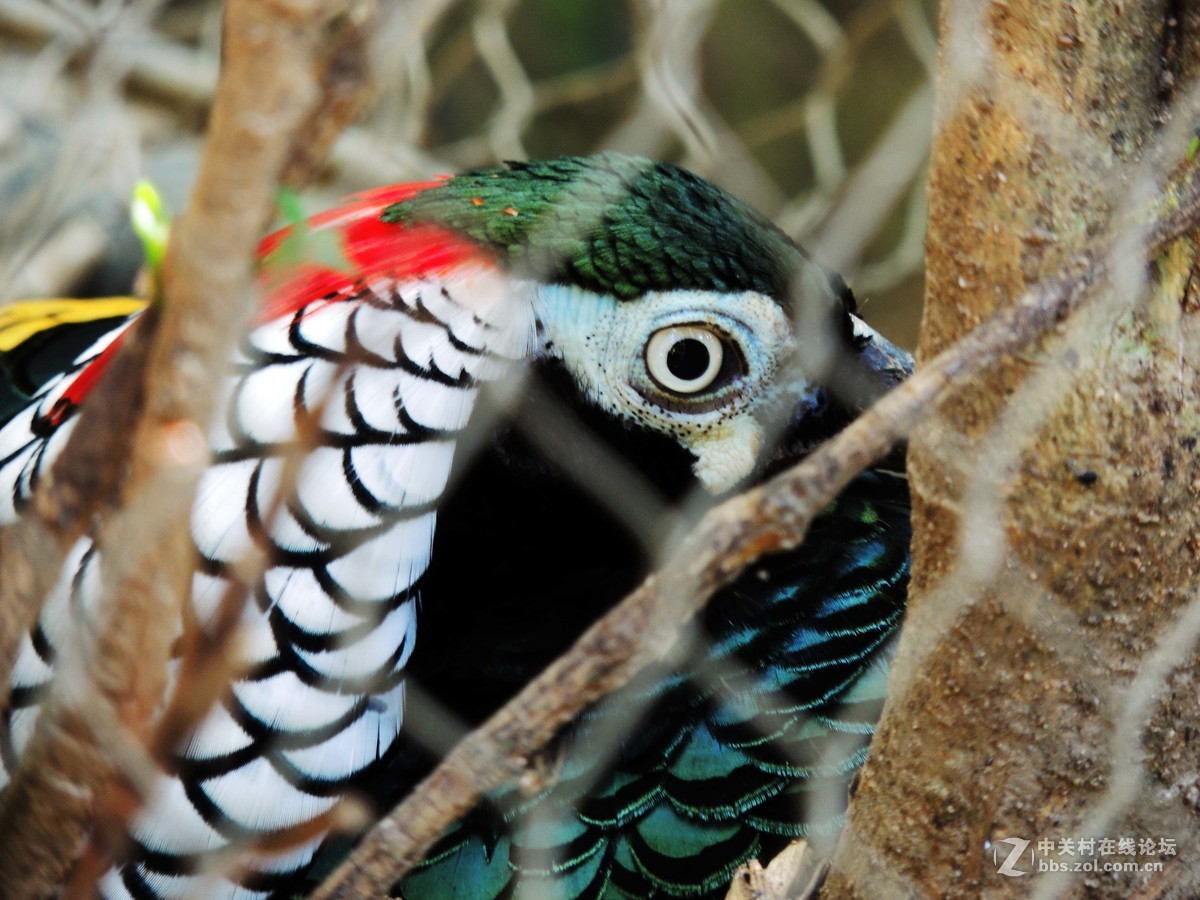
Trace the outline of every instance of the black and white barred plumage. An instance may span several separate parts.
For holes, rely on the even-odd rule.
[[[201,478],[192,518],[192,537],[200,559],[190,598],[198,622],[206,621],[229,586],[229,570],[263,550],[270,560],[245,607],[241,645],[250,669],[181,749],[177,777],[160,776],[158,788],[132,827],[138,860],[103,882],[108,896],[173,896],[196,888],[187,874],[216,851],[317,818],[384,755],[404,723],[404,666],[414,647],[422,578],[429,564],[438,505],[447,484],[457,439],[470,417],[480,384],[504,374],[506,364],[526,353],[534,332],[527,308],[515,303],[495,270],[469,267],[452,280],[363,283],[305,304],[288,316],[254,327],[236,353],[223,410],[210,434],[214,462]],[[98,595],[102,559],[86,538],[76,545],[34,631],[21,649],[0,749],[5,781],[19,760],[72,620],[85,618]],[[70,373],[47,384],[38,398],[0,430],[0,491],[10,521],[62,447],[76,420],[50,426],[50,412],[73,380]],[[319,837],[281,857],[263,858],[249,888],[222,883],[220,874],[209,888],[236,897],[259,897],[284,886],[310,859]],[[296,479],[294,494],[281,490],[285,460],[306,420],[319,424]],[[102,340],[77,361],[75,372],[88,364],[108,343]]]

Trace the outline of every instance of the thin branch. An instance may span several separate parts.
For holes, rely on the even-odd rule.
[[[97,542],[103,558],[101,598],[77,652],[65,654],[18,773],[7,789],[0,812],[0,866],[9,896],[45,896],[55,891],[78,851],[97,797],[114,776],[112,760],[94,720],[120,722],[141,741],[150,738],[151,718],[164,693],[167,659],[194,568],[188,520],[195,487],[208,458],[205,428],[218,403],[212,387],[223,379],[230,351],[254,308],[255,245],[271,218],[281,174],[303,179],[314,170],[335,126],[358,108],[354,87],[363,71],[342,64],[340,41],[363,38],[357,24],[371,21],[375,3],[351,0],[233,0],[226,6],[225,66],[214,103],[210,133],[189,209],[175,225],[164,273],[165,301],[144,377],[145,407],[133,435],[129,454],[115,454],[112,460],[132,459],[119,510],[106,524]],[[331,120],[314,154],[306,128],[318,109]]]
[[[144,316],[125,342],[125,347],[97,385],[92,402],[86,405],[62,453],[38,486],[31,503],[18,520],[0,530],[0,684],[8,684],[23,637],[29,633],[73,543],[86,533],[93,519],[113,506],[142,406],[142,378],[155,316]],[[8,693],[0,691],[0,711],[8,705]]]
[[[419,786],[370,831],[361,844],[315,893],[313,898],[379,897],[418,862],[449,825],[468,812],[488,792],[521,777],[561,728],[592,704],[627,682],[640,668],[661,656],[672,644],[680,624],[693,616],[712,595],[763,554],[798,547],[815,517],[863,470],[880,459],[935,407],[950,386],[1036,341],[1077,309],[1093,285],[1119,265],[1150,260],[1173,241],[1200,225],[1200,174],[1169,190],[1169,208],[1140,251],[1126,248],[1081,252],[1055,277],[1043,281],[932,361],[802,462],[759,487],[731,499],[707,514],[674,554],[671,561],[589,629],[573,647],[472,734],[465,738]]]

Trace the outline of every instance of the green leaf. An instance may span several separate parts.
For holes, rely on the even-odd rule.
[[[133,228],[143,245],[146,262],[156,283],[160,277],[170,232],[170,218],[160,194],[149,180],[141,179],[136,184],[132,194],[130,215]]]
[[[344,237],[340,232],[329,230],[314,230],[309,226],[300,197],[295,191],[288,188],[281,188],[277,200],[278,209],[289,230],[287,235],[263,262],[264,267],[271,269],[288,269],[305,263],[316,264],[338,271],[352,272],[354,268],[345,252]]]

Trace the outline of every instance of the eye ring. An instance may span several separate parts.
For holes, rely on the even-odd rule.
[[[660,329],[652,334],[645,347],[645,362],[650,376],[661,389],[680,395],[694,395],[710,387],[725,368],[725,348],[722,339],[709,328],[699,325],[678,325]]]

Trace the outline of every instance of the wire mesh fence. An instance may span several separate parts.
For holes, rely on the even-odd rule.
[[[937,9],[916,0],[633,0],[627,3],[548,0],[404,0],[383,21],[372,51],[379,90],[370,112],[338,141],[320,180],[302,199],[311,212],[358,190],[510,161],[612,150],[678,162],[759,208],[853,287],[866,320],[904,346],[914,347],[921,294]],[[179,210],[192,180],[220,60],[220,4],[213,2],[142,3],[0,0],[0,199],[0,297],[126,292],[141,264],[141,248],[125,223],[133,181],[148,175]],[[548,849],[537,842],[573,804],[582,804],[630,754],[628,735],[648,732],[663,703],[715,704],[757,693],[734,657],[720,658],[702,618],[683,630],[666,663],[591,712],[579,732],[587,753],[558,750],[541,763],[548,777],[494,794],[488,807],[502,825],[495,839],[530,876],[519,888],[523,896],[557,896],[552,877],[573,865],[566,844]],[[580,502],[599,503],[621,536],[612,549],[641,558],[640,574],[662,559],[709,503],[702,495],[673,496],[595,441],[577,415],[534,385],[506,382],[484,393],[473,429],[462,436],[456,467],[484,452],[497,422],[556,463]],[[1005,539],[997,533],[999,488],[1049,411],[1062,357],[1096,325],[1082,318],[1028,388],[1045,402],[1016,406],[976,465],[962,528],[990,538],[965,544],[962,566],[938,593],[948,627],[980,584],[995,578]],[[778,767],[806,771],[813,786],[803,797],[788,796],[796,819],[834,823],[804,835],[823,852],[831,851],[849,776],[864,755],[870,724],[821,712],[820,725],[838,734],[816,759],[797,741],[774,747]],[[411,682],[405,687],[406,744],[390,802],[477,723],[479,712],[447,711],[441,686]],[[1180,620],[1181,634],[1137,679],[1129,704],[1153,694],[1194,641],[1194,603]],[[763,693],[752,710],[739,709],[743,745],[776,741],[786,701]],[[1119,782],[1086,831],[1104,831],[1135,780]],[[1131,735],[1144,724],[1127,709],[1113,747],[1132,760]],[[208,861],[213,878],[236,877],[247,860],[225,853]],[[338,371],[311,406],[317,419],[346,382]],[[1061,608],[1047,618],[1056,640],[1071,632],[1069,616]],[[280,512],[293,474],[282,477],[266,529]],[[480,689],[495,700],[512,692],[511,684]],[[677,679],[684,688],[664,693],[654,679]],[[239,576],[248,585],[260,576],[249,562]],[[883,875],[898,891],[907,884],[901,872]],[[532,547],[520,566],[530,569],[543,548]],[[1188,822],[1171,822],[1172,833],[1190,837]],[[430,611],[430,629],[453,628]],[[633,581],[612,586],[613,599],[633,587]],[[285,839],[293,851],[312,835]]]
[[[503,159],[543,158],[608,149],[674,160],[722,184],[778,221],[786,231],[844,275],[902,343],[913,344],[920,290],[924,163],[927,158],[934,42],[931,6],[916,3],[819,4],[814,2],[563,4],[548,1],[519,3],[405,2],[391,16],[377,44],[379,97],[370,115],[339,142],[325,177],[308,202],[316,210],[361,189],[490,164]],[[10,0],[0,11],[7,47],[3,60],[5,135],[3,170],[7,216],[5,293],[9,298],[58,292],[91,270],[96,290],[116,291],[136,259],[136,243],[120,231],[133,182],[140,174],[153,178],[177,210],[185,199],[218,66],[219,4],[81,4]],[[125,266],[108,280],[91,268],[115,255]]]
[[[861,294],[912,341],[921,282],[921,242],[933,58],[932,9],[913,2],[827,8],[815,2],[473,3],[437,1],[398,4],[375,43],[379,97],[368,116],[341,139],[320,182],[303,201],[314,211],[360,189],[518,159],[614,150],[677,161],[747,199],[857,283]],[[219,63],[220,7],[217,3],[121,4],[6,2],[0,9],[0,26],[9,38],[0,73],[6,130],[0,178],[7,209],[2,281],[6,297],[123,293],[141,262],[141,249],[124,224],[132,182],[147,174],[178,209],[189,188]],[[641,539],[624,550],[652,561],[693,520],[703,502],[677,506],[641,473],[594,442],[570,411],[546,395],[515,422],[519,434],[561,463],[586,497],[601,501],[618,528]],[[627,738],[662,698],[650,679],[592,717],[586,729],[590,771],[574,777],[566,797],[581,802],[613,768]],[[438,703],[441,692],[416,682],[407,685],[408,756],[435,758],[464,734],[467,726]],[[674,650],[676,663],[698,680],[687,696],[715,699],[747,677],[735,664],[699,666],[707,637],[693,628]],[[861,758],[862,729],[847,728],[843,747],[831,747],[827,791],[806,802],[837,820],[846,758]],[[556,804],[531,804],[510,791],[498,798],[507,827],[528,834],[553,825]],[[533,871],[553,871],[565,862],[525,849],[523,864]],[[238,856],[217,855],[214,878],[238,871]],[[744,725],[767,741],[778,728],[751,715]],[[528,895],[555,891],[550,881],[533,879],[521,889]],[[503,398],[484,422],[503,419],[515,393]],[[396,776],[411,783],[424,768],[413,764]],[[488,442],[479,426],[475,452]],[[548,659],[522,666],[532,674]]]

